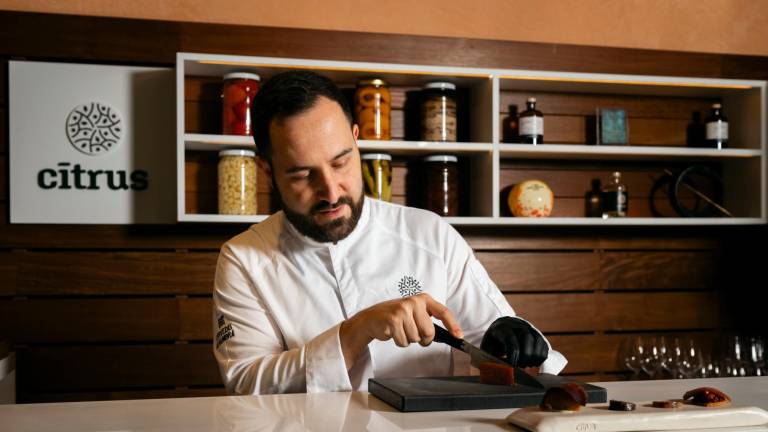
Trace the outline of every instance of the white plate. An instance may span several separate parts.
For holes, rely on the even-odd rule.
[[[507,417],[507,422],[531,431],[544,432],[587,432],[591,431],[602,432],[647,431],[699,429],[768,425],[768,412],[756,407],[741,407],[727,406],[710,408],[687,404],[675,409],[655,408],[651,406],[651,402],[638,402],[636,411],[608,411],[608,404],[594,404],[584,407],[579,411],[571,412],[563,411],[557,412],[543,411],[536,407],[523,408],[515,411]],[[760,428],[759,430],[768,430],[768,428]]]

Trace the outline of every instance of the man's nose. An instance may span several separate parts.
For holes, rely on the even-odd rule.
[[[336,175],[330,170],[324,170],[317,179],[317,188],[318,198],[328,202],[334,204],[340,199],[340,186]]]

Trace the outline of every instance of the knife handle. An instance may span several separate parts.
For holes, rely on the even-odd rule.
[[[463,340],[457,338],[450,334],[447,330],[440,326],[434,323],[435,335],[433,340],[439,342],[447,344],[457,349],[461,350],[462,346]]]

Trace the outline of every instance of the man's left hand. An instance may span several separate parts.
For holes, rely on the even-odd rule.
[[[500,358],[517,367],[532,367],[539,366],[547,359],[549,348],[542,335],[524,320],[514,317],[501,317],[492,323],[485,333],[481,344],[481,348],[493,355]]]

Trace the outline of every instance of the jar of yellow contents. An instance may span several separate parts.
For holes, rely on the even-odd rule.
[[[362,171],[365,194],[370,197],[385,201],[390,202],[392,193],[391,184],[392,182],[391,155],[382,153],[374,153],[370,154],[364,154],[361,156],[362,162]]]
[[[257,211],[256,189],[257,184],[255,152],[250,150],[224,150],[219,152],[218,175],[218,208],[219,214],[234,215],[255,215]]]

